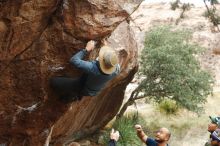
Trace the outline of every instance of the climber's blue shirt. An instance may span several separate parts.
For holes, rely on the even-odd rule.
[[[87,61],[81,60],[86,56],[87,52],[85,49],[83,49],[77,53],[70,59],[70,63],[76,67],[84,72],[83,76],[81,77],[82,79],[83,85],[81,93],[82,96],[94,96],[104,87],[107,82],[115,77],[120,71],[120,67],[121,66],[117,65],[115,72],[109,75],[102,73],[99,66],[99,61]]]

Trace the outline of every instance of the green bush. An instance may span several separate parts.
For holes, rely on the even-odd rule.
[[[119,141],[117,142],[117,146],[140,146],[142,142],[139,139],[136,135],[136,132],[134,128],[134,125],[141,121],[139,120],[138,120],[137,116],[133,115],[129,115],[131,116],[124,116],[114,122],[113,127],[114,129],[119,131],[120,135]],[[107,145],[107,143],[109,140],[109,134],[111,130],[110,128],[106,133],[104,137],[105,145]]]
[[[168,115],[176,114],[177,113],[179,109],[177,105],[176,106],[176,102],[170,99],[166,99],[164,100],[158,104],[159,111]]]

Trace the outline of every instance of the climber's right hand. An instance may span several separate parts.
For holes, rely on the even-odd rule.
[[[92,51],[95,47],[96,42],[92,40],[91,40],[87,43],[86,48],[87,52],[88,52]]]

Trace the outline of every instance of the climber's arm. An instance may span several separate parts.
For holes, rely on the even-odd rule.
[[[94,63],[89,61],[86,61],[82,60],[89,52],[93,50],[95,46],[95,42],[93,41],[89,41],[87,44],[86,48],[84,49],[83,49],[77,53],[72,57],[71,56],[70,63],[79,69],[85,72],[90,73],[94,71]]]
[[[70,63],[79,69],[83,71],[88,73],[92,71],[93,69],[93,63],[91,62],[82,60],[88,53],[86,49],[84,49],[82,50],[77,53],[72,57],[71,56]]]

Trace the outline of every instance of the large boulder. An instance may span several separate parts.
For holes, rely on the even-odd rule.
[[[31,0],[25,1],[19,0],[15,1],[11,0],[4,0],[0,2],[0,105],[0,145],[23,146],[39,146],[52,144],[55,145],[60,145],[92,133],[103,126],[113,118],[119,109],[122,103],[126,86],[132,80],[133,76],[137,70],[137,47],[126,18],[134,11],[141,1],[119,0]],[[100,48],[102,38],[107,38],[109,45],[115,48],[119,55],[121,68],[121,73],[105,87],[97,97],[85,97],[81,101],[70,104],[65,104],[59,101],[56,96],[49,87],[48,82],[50,77],[58,75],[76,77],[82,73],[69,64],[70,57],[85,46],[88,40],[93,39],[97,41]],[[87,57],[92,60],[98,56],[98,48]]]

